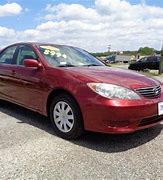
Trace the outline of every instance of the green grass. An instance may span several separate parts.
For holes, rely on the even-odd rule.
[[[146,75],[151,77],[154,76],[160,76],[158,72],[159,71],[153,71],[155,72],[151,71],[148,71],[144,72],[140,72]]]

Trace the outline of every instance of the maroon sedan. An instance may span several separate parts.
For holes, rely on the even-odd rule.
[[[151,127],[159,123],[163,120],[163,92],[161,89],[161,85],[158,81],[138,73],[127,70],[118,69],[107,67],[101,62],[87,52],[79,48],[61,45],[30,43],[19,43],[7,47],[0,52],[0,98],[20,105],[44,115],[50,118],[56,133],[60,136],[67,139],[73,139],[78,137],[86,130],[107,133],[128,133]]]

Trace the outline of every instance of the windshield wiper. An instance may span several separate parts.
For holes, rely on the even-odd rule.
[[[65,64],[61,65],[56,66],[58,67],[77,67],[77,66],[70,64]],[[85,66],[90,67],[93,66],[101,66],[103,65],[91,64],[88,64],[84,65],[81,66]]]
[[[86,65],[81,65],[84,66],[89,66],[87,67],[94,66],[101,66],[103,65],[92,64],[88,64]]]
[[[66,64],[64,65],[60,65],[56,67],[75,67],[75,66],[70,64]]]

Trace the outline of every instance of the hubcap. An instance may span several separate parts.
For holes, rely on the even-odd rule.
[[[53,113],[54,121],[56,125],[59,130],[65,133],[69,132],[73,128],[74,122],[74,117],[72,109],[66,102],[62,101],[61,101],[57,103],[54,108]]]

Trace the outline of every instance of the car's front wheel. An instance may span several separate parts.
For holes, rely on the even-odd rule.
[[[74,99],[70,96],[66,94],[62,94],[60,95],[55,97],[52,102],[50,108],[50,118],[53,125],[54,130],[56,133],[56,134],[65,139],[75,139],[82,135],[84,131],[83,121],[81,112],[78,105]]]

